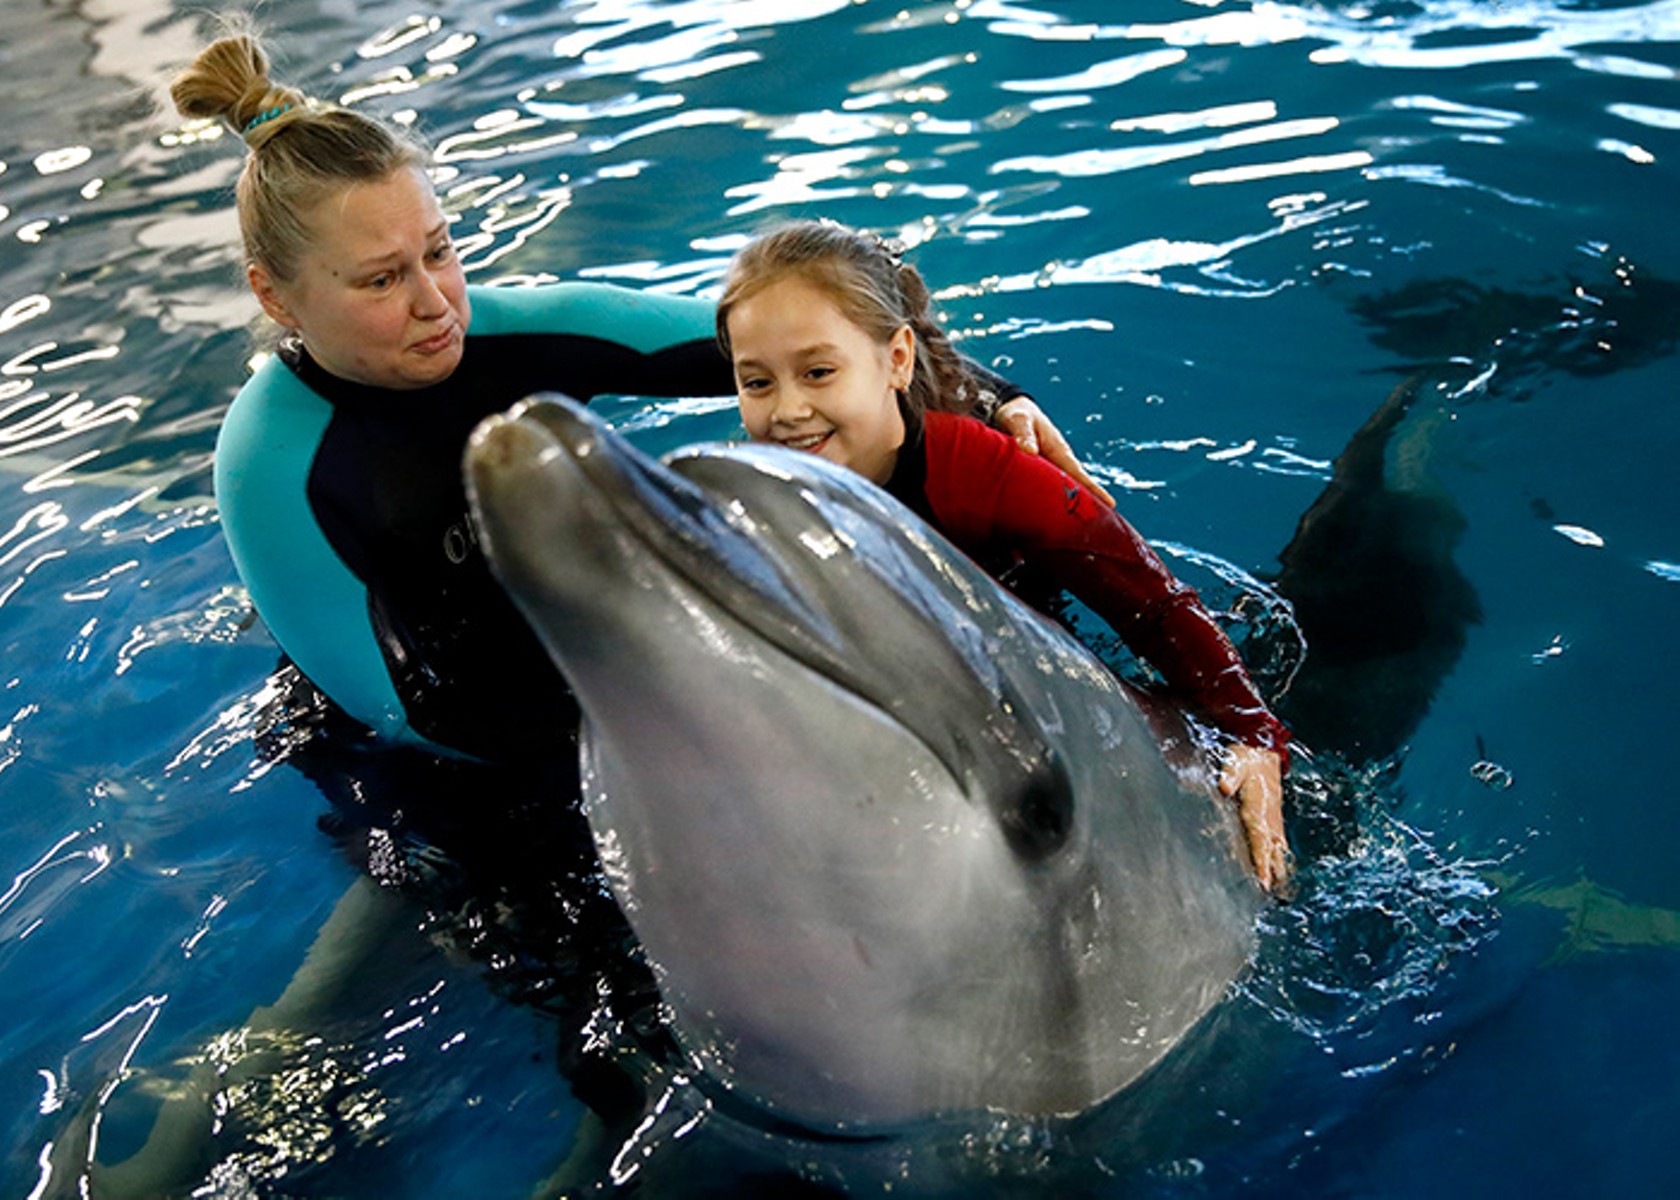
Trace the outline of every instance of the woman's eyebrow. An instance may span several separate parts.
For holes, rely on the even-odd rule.
[[[350,266],[351,272],[365,272],[402,259],[404,255],[403,249],[393,249],[353,262]],[[442,236],[447,236],[448,222],[446,218],[426,232],[423,240],[429,244]]]

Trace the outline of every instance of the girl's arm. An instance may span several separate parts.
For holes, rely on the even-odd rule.
[[[1270,712],[1229,639],[1200,602],[1194,590],[1174,578],[1140,536],[1113,510],[1104,509],[1072,531],[1070,541],[1022,554],[1027,561],[1041,563],[1064,586],[1112,625],[1131,648],[1159,671],[1171,689],[1234,740],[1222,749],[1221,791],[1236,801],[1256,878],[1269,893],[1287,893],[1292,865],[1283,816],[1282,777],[1289,763],[1289,730]],[[1095,508],[1095,501],[1086,497],[1084,507]]]
[[[1262,700],[1235,648],[1189,586],[1176,579],[1123,517],[1043,459],[1023,454],[1006,439],[958,421],[948,431],[955,436],[939,451],[929,444],[929,489],[943,492],[945,512],[957,535],[1009,549],[1085,603],[1163,676],[1172,692],[1233,740],[1225,752],[1220,788],[1237,801],[1257,877],[1268,890],[1279,892],[1287,886],[1291,863],[1282,815],[1281,777],[1288,765],[1289,733]]]

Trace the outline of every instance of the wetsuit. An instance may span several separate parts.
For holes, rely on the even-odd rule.
[[[603,394],[673,397],[733,394],[732,369],[715,344],[713,302],[588,283],[563,283],[535,288],[469,288],[471,316],[461,363],[445,382],[401,392],[352,383],[327,373],[295,342],[265,363],[234,399],[216,443],[215,486],[223,529],[238,571],[276,642],[311,682],[353,717],[385,736],[501,761],[552,752],[558,730],[576,724],[575,702],[537,639],[494,579],[473,535],[460,465],[467,438],[478,421],[537,391],[559,391],[584,401]],[[1004,399],[1019,394],[997,381]]]
[[[972,419],[937,412],[925,415],[922,435],[902,448],[887,489],[996,577],[1020,567],[1038,584],[1068,591],[1105,620],[1135,653],[1160,672],[1172,692],[1215,726],[1242,742],[1274,749],[1287,761],[1288,732],[1262,701],[1231,642],[1201,604],[1194,590],[1175,578],[1132,527],[1046,459],[1021,452],[1012,439]]]

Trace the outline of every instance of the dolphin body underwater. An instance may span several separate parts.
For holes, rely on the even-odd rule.
[[[764,446],[698,446],[656,463],[575,403],[539,397],[479,426],[465,455],[469,498],[491,565],[543,640],[581,701],[583,801],[605,874],[655,972],[679,1044],[707,1079],[781,1119],[812,1129],[860,1131],[976,1108],[1045,1115],[1078,1112],[1117,1093],[1163,1058],[1220,999],[1251,958],[1262,894],[1250,874],[1234,806],[1219,797],[1179,713],[1144,700],[1066,633],[1021,604],[905,508],[860,477],[812,456]]]

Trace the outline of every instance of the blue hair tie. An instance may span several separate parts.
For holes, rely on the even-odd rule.
[[[241,136],[246,136],[263,124],[277,118],[290,110],[293,106],[289,103],[282,103],[265,110],[254,117],[246,124],[241,132]]]

